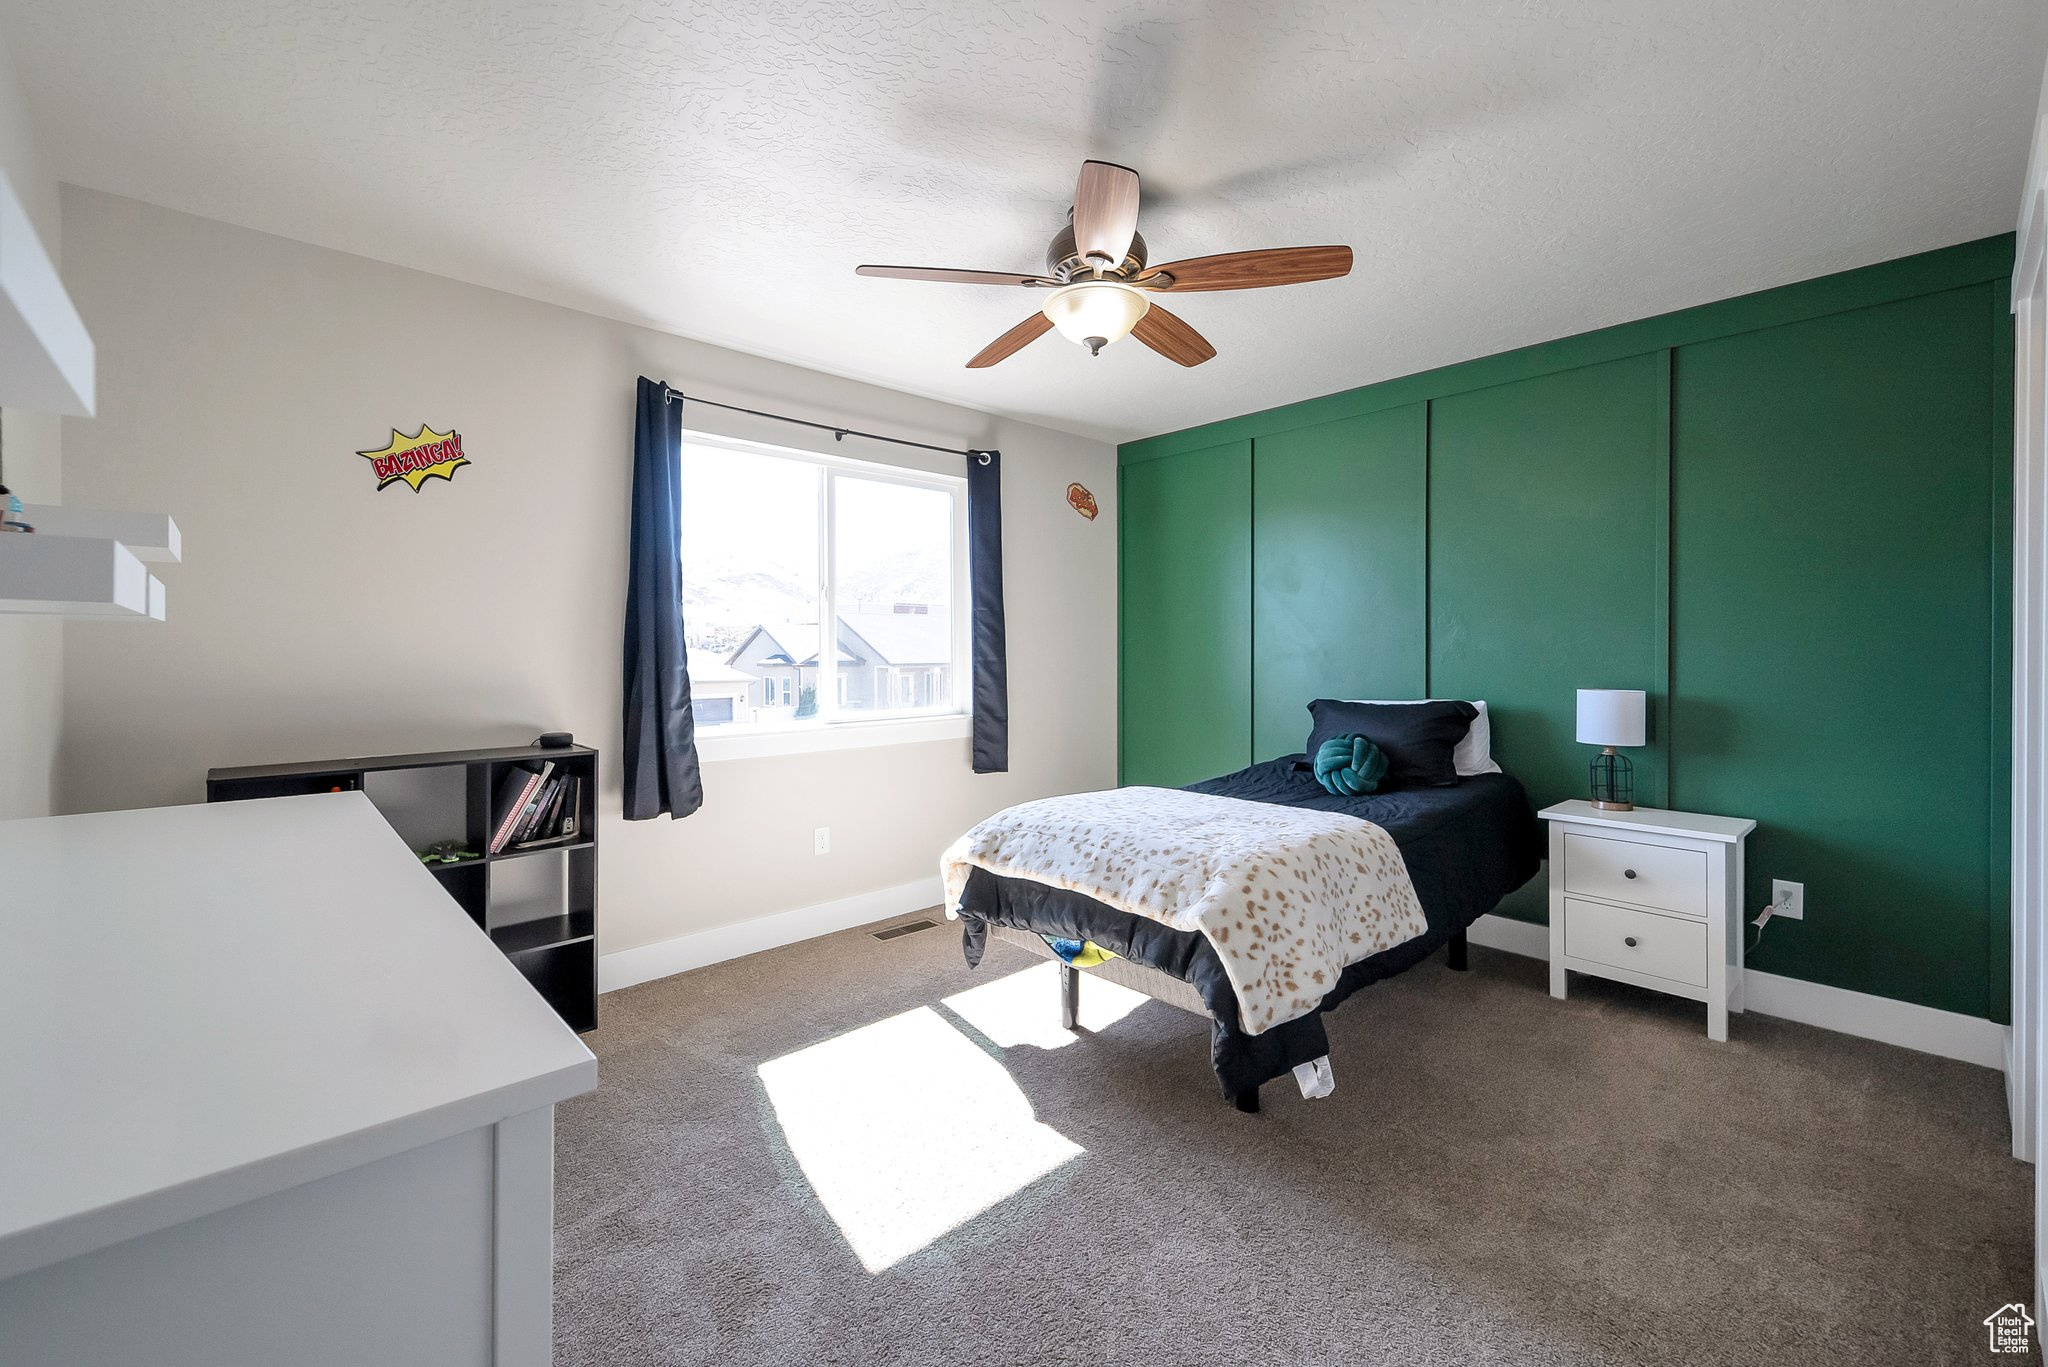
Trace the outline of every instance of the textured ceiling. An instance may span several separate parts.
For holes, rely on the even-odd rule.
[[[2043,23],[2034,0],[1552,0],[1206,4],[659,3],[655,0],[297,0],[0,0],[0,18],[50,159],[64,180],[1095,436],[1140,436],[2005,230],[2013,225],[2042,67]],[[855,279],[860,261],[1034,270],[1089,155],[1140,169],[1153,259],[1330,240],[1357,248],[1355,273],[1339,282],[1174,299],[1222,354],[1186,371],[1128,341],[1095,358],[1052,336],[991,371],[965,371],[965,359],[1035,307],[1029,292]]]

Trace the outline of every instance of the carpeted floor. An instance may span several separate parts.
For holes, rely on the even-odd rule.
[[[1224,1104],[1206,1064],[1206,1026],[1173,1008],[1084,982],[1084,1034],[1059,1032],[1051,966],[1000,945],[970,974],[949,924],[885,942],[852,931],[607,995],[596,1035],[601,1087],[559,1110],[557,1360],[562,1366],[1080,1363],[1156,1367],[1220,1364],[1854,1364],[1858,1367],[1991,1362],[1982,1317],[2029,1292],[2030,1172],[2009,1155],[1997,1073],[1758,1016],[1736,1018],[1728,1045],[1707,1042],[1700,1007],[1580,978],[1568,1003],[1548,998],[1542,964],[1476,948],[1465,975],[1433,962],[1364,992],[1330,1017],[1336,1095],[1304,1103],[1289,1080],[1266,1087],[1264,1114],[1244,1117]]]

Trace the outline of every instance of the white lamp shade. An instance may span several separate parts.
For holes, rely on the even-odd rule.
[[[1089,280],[1055,289],[1040,310],[1065,338],[1083,345],[1106,345],[1123,339],[1150,309],[1149,299],[1140,291],[1118,282]]]
[[[1584,744],[1621,747],[1640,747],[1646,743],[1646,693],[1640,690],[1579,689],[1577,693],[1577,741]]]

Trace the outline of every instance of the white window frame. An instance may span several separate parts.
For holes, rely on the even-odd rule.
[[[712,761],[962,738],[970,736],[970,598],[968,574],[966,478],[686,429],[682,435],[683,447],[720,450],[799,462],[824,469],[818,512],[820,613],[819,666],[815,683],[817,714],[812,719],[729,723],[703,729],[696,736],[701,759]],[[842,708],[838,697],[839,655],[833,531],[838,479],[845,477],[941,491],[951,495],[951,705],[945,708],[856,710]],[[800,690],[792,688],[791,701],[796,702]]]

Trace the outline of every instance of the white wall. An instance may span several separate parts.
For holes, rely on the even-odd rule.
[[[62,621],[0,614],[0,748],[0,819],[50,814],[54,807],[54,768],[61,721]],[[23,204],[43,245],[61,266],[57,183],[42,162],[4,41],[0,37],[0,167]],[[0,412],[0,481],[28,502],[56,502],[61,498],[59,418],[15,409]]]
[[[185,562],[169,569],[167,624],[82,624],[68,629],[61,805],[73,811],[200,800],[208,766],[528,741],[542,729],[566,729],[604,749],[608,786],[600,888],[606,953],[929,877],[946,842],[990,810],[1032,797],[1115,782],[1115,453],[1113,447],[102,194],[65,187],[66,277],[100,352],[100,416],[66,423],[66,494],[80,504],[169,510],[185,532]],[[707,764],[705,809],[686,820],[625,823],[618,817],[620,659],[635,377],[644,373],[711,398],[946,444],[1003,449],[1013,772],[974,776],[965,740]],[[459,430],[472,465],[416,494],[400,484],[379,492],[360,451],[425,423]],[[1104,514],[1091,524],[1063,502],[1070,479],[1094,489]],[[848,441],[843,453],[918,464],[916,452]],[[726,424],[720,430],[799,444],[803,429]],[[812,827],[832,826],[832,853],[812,855]]]

